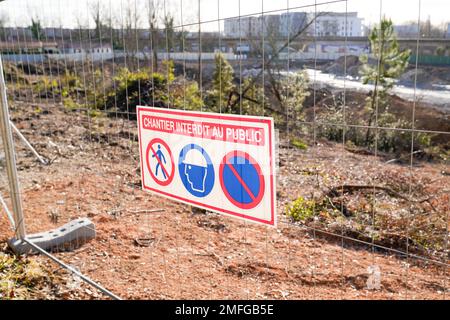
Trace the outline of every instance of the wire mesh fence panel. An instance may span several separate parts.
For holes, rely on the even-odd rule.
[[[84,275],[120,297],[130,299],[400,299],[411,298],[448,299],[449,135],[449,107],[448,66],[424,64],[421,56],[448,56],[448,39],[437,22],[426,18],[436,14],[436,8],[422,1],[344,0],[327,1],[299,0],[272,1],[212,0],[85,0],[70,3],[60,0],[22,1],[0,3],[0,44],[12,123],[17,127],[15,148],[27,235],[56,229],[81,217],[93,222],[96,237],[90,240],[80,231],[71,247],[54,246],[51,251],[58,260],[54,273],[61,276],[65,285],[59,297],[105,298],[103,290],[82,282]],[[174,201],[143,191],[138,126],[137,106],[176,110],[273,118],[276,132],[276,193],[277,227],[266,227]],[[2,207],[0,227],[4,240],[12,236],[8,216]],[[0,193],[10,209],[7,176],[0,175]],[[4,170],[0,147],[0,173]],[[229,202],[224,195],[223,206]]]

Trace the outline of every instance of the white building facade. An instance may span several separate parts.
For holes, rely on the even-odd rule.
[[[311,35],[319,37],[359,37],[363,36],[363,19],[358,17],[358,12],[339,13],[341,12],[324,12],[319,14],[318,12],[316,20],[311,26],[313,31]],[[314,15],[310,16],[310,22],[314,17]]]
[[[256,35],[260,34],[262,28],[261,21],[259,17],[244,17],[240,18],[234,18],[226,19],[224,23],[224,30],[225,36],[233,38],[246,37],[256,36]]]
[[[292,12],[279,15],[270,15],[226,19],[224,23],[224,30],[225,36],[234,38],[267,35],[274,35],[282,37],[293,36],[303,29],[306,25],[314,19],[314,14],[302,12]],[[342,13],[338,12],[320,12],[317,16],[316,20],[308,29],[308,34],[312,36],[323,37],[360,37],[364,35],[363,24],[363,19],[358,17],[357,12]]]
[[[291,13],[283,13],[280,17],[280,23],[279,32],[282,37],[293,36],[304,29],[308,22],[308,14],[304,12],[293,12]]]
[[[268,35],[284,37],[295,34],[296,33],[307,24],[308,16],[306,13],[300,12],[294,12],[290,13],[286,13],[279,15],[270,15],[246,17],[226,19],[224,23],[224,30],[225,36],[233,38],[244,37],[257,37],[263,35],[268,36]]]

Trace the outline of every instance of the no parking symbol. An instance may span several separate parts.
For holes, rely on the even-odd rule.
[[[276,204],[274,152],[274,131],[272,118],[189,112],[169,109],[138,107],[138,119],[142,180],[143,189],[177,201],[241,219],[272,226],[276,226]]]
[[[248,154],[240,151],[233,151],[225,156],[220,167],[220,181],[223,192],[230,202],[242,209],[250,209],[254,208],[260,203],[264,196],[265,186],[264,177],[261,169],[257,161]]]

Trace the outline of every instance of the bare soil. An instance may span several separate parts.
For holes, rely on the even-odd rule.
[[[383,174],[386,180],[394,169],[405,176],[412,175],[418,179],[430,179],[441,191],[440,196],[446,205],[439,208],[449,215],[449,185],[448,167],[442,164],[422,163],[411,168],[392,163],[386,164],[386,158],[349,152],[338,144],[322,142],[303,151],[281,146],[278,182],[278,228],[267,228],[211,213],[195,212],[190,207],[141,191],[140,182],[136,124],[122,119],[90,118],[80,113],[67,111],[59,105],[32,106],[15,102],[12,109],[13,120],[41,154],[52,160],[48,167],[37,163],[31,154],[18,142],[18,161],[27,230],[31,233],[52,229],[78,217],[88,217],[96,224],[97,238],[75,251],[56,253],[57,257],[70,264],[125,299],[399,299],[449,299],[449,269],[430,255],[420,259],[337,236],[329,236],[317,229],[298,223],[294,224],[283,214],[293,199],[319,191],[310,172],[319,169],[332,180],[366,184]],[[58,275],[54,280],[59,289],[48,294],[47,298],[66,299],[97,299],[106,297],[66,273],[44,257],[36,256],[37,260]],[[372,291],[367,286],[370,266],[379,266],[381,273],[381,287]],[[4,242],[13,235],[3,212],[0,218],[0,242]],[[0,190],[4,195],[6,188],[4,168],[0,167],[2,175]],[[408,247],[398,249],[406,252]]]

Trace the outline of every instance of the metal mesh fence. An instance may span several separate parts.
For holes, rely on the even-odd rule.
[[[41,164],[16,133],[16,148],[27,235],[52,229],[84,216],[95,222],[96,238],[75,250],[53,249],[55,257],[123,298],[178,299],[403,299],[408,298],[447,299],[449,187],[449,84],[425,87],[430,78],[449,69],[441,66],[423,67],[419,57],[429,55],[430,45],[445,50],[448,41],[431,34],[432,28],[425,18],[436,9],[421,1],[377,1],[343,0],[330,1],[152,0],[89,1],[37,0],[0,3],[0,40],[12,121],[48,165]],[[136,109],[138,105],[175,109],[274,117],[278,136],[277,197],[278,227],[262,227],[170,201],[141,191]],[[389,64],[396,54],[386,49],[392,39],[370,38],[371,30],[382,30],[384,19],[407,7],[403,20],[412,21],[408,36],[398,36],[401,50],[411,49],[409,67]],[[102,297],[98,290],[82,288],[78,276],[66,275],[67,286],[73,286],[77,297]],[[364,66],[385,78],[364,85]],[[0,216],[2,235],[12,237],[7,215]],[[0,175],[0,193],[8,205],[7,178]],[[364,12],[368,30],[364,30],[354,11]],[[405,69],[397,76],[395,68]]]

